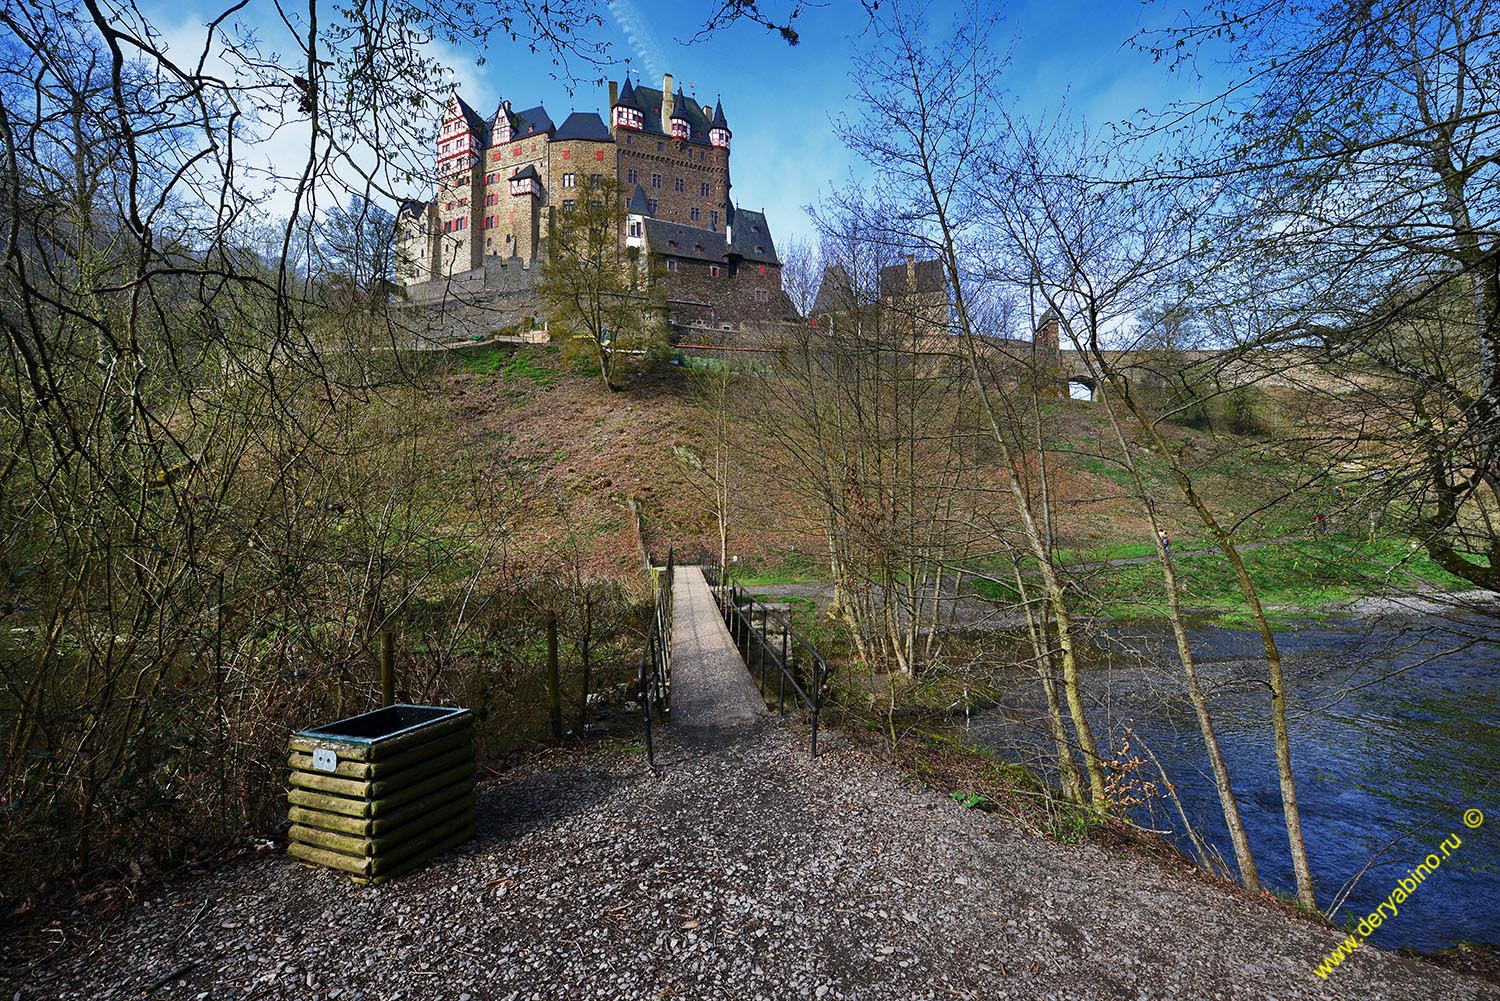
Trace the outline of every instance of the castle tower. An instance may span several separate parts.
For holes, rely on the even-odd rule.
[[[723,149],[727,153],[730,148],[732,133],[728,126],[722,107],[721,101],[716,100],[709,136],[711,144],[717,148]]]
[[[638,99],[631,80],[627,77],[623,87],[616,98],[612,101],[611,116],[611,127],[617,129],[621,128],[636,131],[643,131],[645,110]]]
[[[671,103],[672,110],[669,117],[670,133],[673,139],[685,141],[691,137],[691,122],[688,112],[689,106],[680,87]]]

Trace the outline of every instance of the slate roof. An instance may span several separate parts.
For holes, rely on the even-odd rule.
[[[727,250],[723,234],[718,232],[647,217],[645,221],[645,231],[650,250],[656,254],[720,263],[725,262]]]
[[[811,310],[814,315],[829,313],[838,313],[848,309],[854,305],[853,283],[847,270],[843,265],[837,264],[825,267]]]
[[[633,91],[644,113],[644,132],[648,134],[663,135],[670,137],[670,133],[664,133],[661,127],[660,112],[662,105],[662,90],[637,85]],[[711,127],[711,120],[703,114],[702,108],[691,100],[686,100],[682,102],[689,128],[689,141],[701,144],[708,144],[708,132]]]
[[[637,183],[626,209],[627,214],[650,217],[652,214],[649,208],[649,203],[642,185]]]
[[[398,211],[398,215],[403,214],[418,216],[424,213],[430,203],[422,200],[402,199],[399,204]]]
[[[599,115],[594,112],[573,112],[551,137],[553,141],[571,140],[612,141],[611,133]]]
[[[906,261],[880,269],[879,284],[882,295],[894,295],[916,293],[947,292],[946,274],[941,260],[934,259],[915,262],[915,288],[909,288]]]
[[[644,111],[635,89],[627,75],[623,88],[620,91],[613,107],[624,107]]]
[[[731,207],[729,217],[732,239],[728,251],[750,261],[769,264],[780,264],[765,216],[760,212]]]
[[[543,106],[539,105],[534,108],[515,113],[514,132],[513,139],[518,139],[553,133],[555,128],[554,124]]]
[[[463,100],[455,91],[454,96],[458,103],[460,110],[466,121],[471,131],[478,134],[483,144],[488,144],[489,132],[487,123],[484,118]]]
[[[529,163],[516,173],[510,176],[508,180],[519,180],[528,178],[540,181],[541,179],[540,175],[536,169],[534,164]]]
[[[684,94],[683,90],[680,87],[674,98],[674,108],[669,120],[679,120],[690,121],[689,114],[690,105]]]
[[[727,120],[723,112],[721,101],[716,100],[713,116],[711,122],[711,128],[718,129],[723,129],[726,131],[730,131],[727,124]]]

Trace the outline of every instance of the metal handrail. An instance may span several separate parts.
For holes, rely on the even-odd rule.
[[[652,568],[653,608],[638,678],[638,690],[643,712],[643,723],[648,764],[654,764],[653,711],[665,721],[670,718],[671,652],[673,609],[674,553],[670,549],[667,564],[659,573]]]
[[[775,663],[779,712],[785,714],[786,686],[790,684],[795,695],[809,711],[811,719],[811,756],[816,758],[820,711],[830,672],[826,662],[815,646],[792,628],[790,611],[780,617],[780,633],[779,652],[769,641],[768,622],[775,613],[767,606],[727,579],[720,568],[705,564],[703,571],[721,615],[748,669],[755,675],[757,666],[752,666],[752,655],[759,667],[757,682],[762,695],[766,696],[766,671],[768,659]],[[797,655],[799,646],[808,656],[805,661],[811,664],[810,692],[806,689],[794,670],[802,662]],[[758,632],[755,621],[758,608],[760,620]]]

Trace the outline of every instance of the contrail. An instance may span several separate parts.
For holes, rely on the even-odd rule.
[[[640,65],[653,79],[660,79],[663,74],[665,61],[660,48],[639,10],[631,0],[607,0],[607,8],[633,48]]]

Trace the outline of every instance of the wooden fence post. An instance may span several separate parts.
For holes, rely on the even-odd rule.
[[[547,618],[547,663],[552,737],[556,741],[561,741],[563,736],[561,695],[558,656],[558,629],[556,611],[549,611]]]

